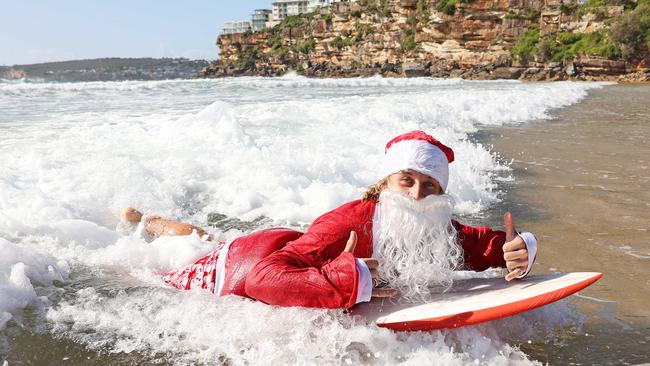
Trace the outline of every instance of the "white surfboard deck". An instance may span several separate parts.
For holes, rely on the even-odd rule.
[[[354,315],[360,315],[380,326],[399,331],[418,331],[460,327],[506,317],[542,306],[564,298],[590,285],[602,277],[602,273],[592,272],[567,273],[529,276],[523,279],[507,282],[503,277],[495,278],[477,278],[457,280],[449,291],[442,293],[434,293],[426,303],[399,303],[399,299],[374,299],[370,302],[356,305],[351,311]]]

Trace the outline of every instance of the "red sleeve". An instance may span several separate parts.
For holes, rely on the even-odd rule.
[[[247,276],[245,288],[247,296],[269,304],[288,306],[297,306],[327,308],[348,308],[354,305],[357,293],[358,281],[355,257],[350,253],[343,253],[350,231],[355,230],[361,237],[364,226],[364,218],[351,202],[318,218],[304,235],[261,260]]]
[[[503,256],[503,245],[505,242],[505,232],[501,231],[495,231],[488,227],[473,227],[453,221],[458,233],[459,239],[464,251],[465,268],[471,270],[478,271],[482,271],[492,267],[505,267],[505,260]]]

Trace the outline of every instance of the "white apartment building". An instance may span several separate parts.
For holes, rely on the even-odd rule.
[[[273,27],[281,22],[289,16],[292,16],[306,13],[314,11],[318,7],[329,7],[332,3],[343,2],[353,2],[357,0],[277,0],[272,3],[272,11],[269,17],[269,20],[266,24],[267,27]]]
[[[266,25],[266,23],[270,20],[272,12],[270,9],[255,9],[252,15],[252,31],[259,31],[263,29]]]
[[[330,5],[331,1],[329,0],[310,0],[308,7],[308,11],[310,12],[315,10],[318,7],[327,7]]]
[[[229,21],[224,23],[224,27],[221,34],[227,34],[244,33],[252,30],[251,21]]]
[[[313,11],[318,7],[328,7],[332,4],[334,3],[345,2],[354,2],[358,0],[310,0],[310,5],[309,3],[308,10],[309,12]]]
[[[289,16],[298,15],[303,13],[307,13],[310,2],[310,0],[278,0],[272,3],[272,14],[269,23],[274,23],[270,26],[277,24],[285,19]]]

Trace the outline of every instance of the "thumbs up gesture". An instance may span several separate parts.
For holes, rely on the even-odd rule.
[[[377,259],[373,258],[358,258],[363,261],[370,271],[372,279],[373,285],[372,293],[372,297],[385,298],[392,297],[400,293],[394,289],[379,288],[375,288],[375,283],[377,282],[379,274],[378,269],[379,265]],[[347,252],[353,254],[356,247],[357,241],[357,233],[351,230],[350,235],[345,247],[344,252]]]
[[[515,232],[511,213],[507,212],[504,216],[504,223],[506,235],[506,241],[503,246],[504,258],[506,262],[506,267],[510,272],[504,277],[508,282],[524,274],[528,266],[528,252],[524,240]]]

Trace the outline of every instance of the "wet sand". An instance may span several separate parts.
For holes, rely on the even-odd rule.
[[[534,273],[585,271],[604,272],[604,278],[578,295],[574,302],[589,318],[582,331],[563,335],[556,346],[520,347],[535,359],[552,364],[636,364],[650,361],[650,85],[612,85],[591,92],[589,97],[576,105],[556,112],[554,120],[493,129],[475,136],[479,141],[492,145],[502,158],[512,162],[514,182],[503,184],[504,202],[489,211],[489,221],[499,226],[503,210],[513,210],[515,226],[534,232],[541,244]]]

